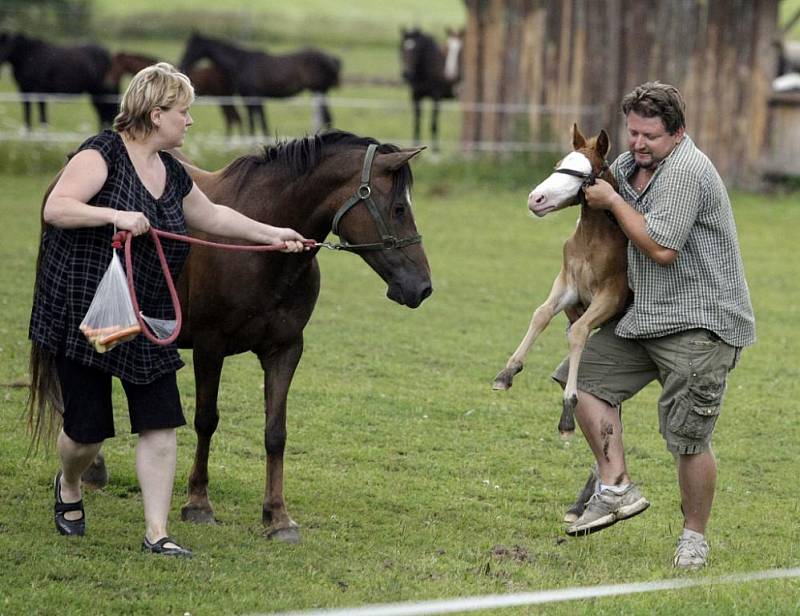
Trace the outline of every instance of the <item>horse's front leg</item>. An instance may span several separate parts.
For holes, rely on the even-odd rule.
[[[574,413],[577,403],[577,378],[580,361],[587,340],[593,329],[605,322],[615,315],[618,310],[618,303],[615,297],[599,294],[593,300],[581,317],[571,325],[568,334],[568,338],[570,349],[567,382],[564,390],[562,414],[557,428],[563,438],[570,438],[575,430]]]
[[[208,496],[208,463],[211,439],[218,425],[219,418],[217,404],[220,379],[224,358],[216,353],[202,347],[195,343],[193,355],[196,389],[196,406],[194,424],[197,440],[195,457],[188,484],[188,502],[181,507],[181,520],[202,523],[216,523],[213,508]]]
[[[505,367],[495,378],[493,385],[493,390],[508,390],[512,385],[514,376],[522,370],[524,361],[532,345],[541,332],[545,329],[555,315],[562,310],[565,304],[572,301],[572,297],[567,286],[564,272],[562,271],[554,282],[548,297],[544,303],[536,309],[532,316],[529,327],[523,340],[507,362]]]
[[[413,133],[414,145],[419,145],[420,141],[421,105],[421,99],[413,96],[412,100],[413,122]]]
[[[435,153],[439,153],[438,124],[438,120],[440,107],[440,103],[439,99],[435,98],[432,100],[431,121],[431,135],[433,150]]]
[[[303,351],[302,335],[295,342],[259,355],[265,374],[265,408],[266,412],[265,445],[267,459],[265,493],[262,508],[262,521],[267,528],[269,537],[290,543],[300,542],[299,526],[289,516],[284,499],[283,482],[284,455],[286,440],[286,404],[289,387]]]

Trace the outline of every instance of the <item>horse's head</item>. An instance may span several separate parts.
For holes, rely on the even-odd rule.
[[[416,28],[409,30],[402,28],[401,33],[400,53],[402,70],[402,77],[405,81],[410,83],[419,72],[419,66],[422,60],[422,50],[425,41],[423,37],[426,37],[420,30]]]
[[[15,49],[25,38],[22,34],[14,34],[7,32],[0,32],[0,65],[10,59]]]
[[[348,156],[346,165],[338,163],[349,177],[333,194],[328,204],[334,233],[338,234],[346,250],[357,252],[388,285],[387,297],[400,304],[413,308],[418,307],[432,292],[430,269],[415,223],[411,205],[412,174],[408,162],[424,148],[400,150],[391,144],[376,145],[360,148]]]
[[[144,68],[154,65],[160,61],[156,58],[151,56],[135,54],[124,52],[117,52],[111,56],[111,66],[105,78],[105,82],[107,86],[118,88],[123,76],[127,74],[134,75]]]
[[[593,183],[594,179],[601,176],[606,167],[606,156],[611,146],[607,132],[603,129],[597,136],[587,140],[575,124],[572,125],[573,151],[557,163],[555,171],[531,191],[528,198],[528,208],[534,214],[540,217],[557,210],[580,203],[582,190],[584,185]]]
[[[448,27],[446,33],[444,75],[445,79],[449,82],[454,84],[459,82],[462,76],[463,58],[463,45],[465,32],[463,28],[459,30],[455,30]]]
[[[184,73],[188,72],[194,64],[207,56],[207,39],[194,31],[187,41],[183,55],[179,63],[179,70]]]

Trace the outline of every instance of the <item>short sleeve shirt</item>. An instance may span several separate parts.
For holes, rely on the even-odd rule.
[[[69,358],[138,384],[145,384],[184,365],[175,345],[162,346],[154,344],[141,335],[102,354],[96,352],[78,329],[89,307],[98,285],[112,258],[111,242],[114,231],[113,225],[72,229],[63,229],[45,225],[41,241],[29,335],[32,340],[55,353],[62,352]],[[162,195],[154,197],[139,179],[120,134],[106,130],[82,143],[78,151],[93,149],[98,151],[108,167],[108,177],[101,190],[89,201],[90,205],[144,213],[154,228],[181,234],[187,232],[182,200],[192,190],[192,180],[181,164],[168,153],[161,152],[160,156],[166,168],[166,183]],[[147,234],[133,239],[132,251],[135,288],[140,309],[147,316],[165,319],[174,318],[172,304],[153,242]],[[162,244],[172,277],[178,279],[189,250],[188,244],[165,239]]]
[[[743,266],[731,204],[722,180],[711,162],[695,145],[687,135],[658,167],[648,185],[639,195],[629,182],[638,167],[629,151],[620,155],[611,167],[623,198],[644,216],[648,234],[657,244],[678,251],[677,259],[670,265],[660,265],[640,251],[631,241],[628,246],[628,280],[634,296],[633,303],[616,327],[616,334],[626,338],[654,338],[694,328],[708,329],[732,346],[741,347],[755,343],[754,316]]]

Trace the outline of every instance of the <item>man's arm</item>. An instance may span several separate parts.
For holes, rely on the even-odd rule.
[[[631,206],[615,191],[611,185],[603,180],[598,179],[595,184],[584,189],[587,205],[593,209],[604,209],[610,211],[614,216],[625,234],[644,254],[657,263],[663,266],[672,264],[679,254],[676,250],[662,246],[653,240],[648,233],[645,217]]]

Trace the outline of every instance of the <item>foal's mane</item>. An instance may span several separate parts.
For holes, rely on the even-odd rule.
[[[290,181],[304,177],[313,172],[324,159],[339,152],[356,148],[365,148],[373,144],[378,146],[377,153],[390,153],[397,152],[401,149],[390,143],[381,143],[370,137],[361,137],[345,131],[335,130],[328,132],[296,139],[283,141],[271,146],[265,146],[260,154],[242,156],[234,161],[223,170],[223,178],[239,176],[240,183],[245,181],[249,174],[279,169],[288,175]],[[393,186],[393,198],[400,195],[414,182],[410,167],[407,163],[395,172]]]

